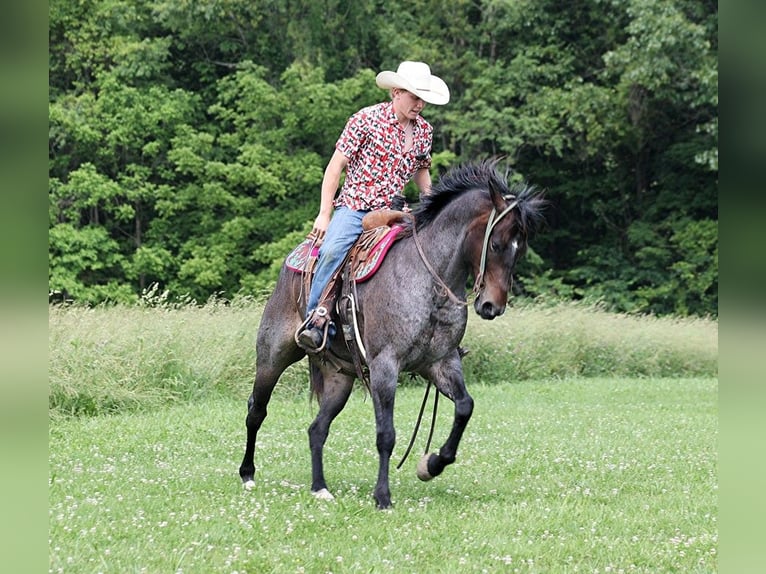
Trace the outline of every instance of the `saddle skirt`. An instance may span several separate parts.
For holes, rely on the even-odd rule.
[[[354,255],[351,259],[353,266],[352,275],[356,283],[361,283],[371,278],[380,266],[392,244],[399,238],[400,232],[404,229],[402,225],[396,224],[392,226],[383,226],[364,231],[349,252]],[[307,238],[288,255],[285,262],[288,269],[294,272],[303,273],[313,273],[319,250],[312,239]]]

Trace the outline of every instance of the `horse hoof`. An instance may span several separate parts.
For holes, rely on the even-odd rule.
[[[318,491],[312,491],[312,494],[317,500],[330,501],[334,500],[334,496],[325,488]]]
[[[424,454],[421,458],[418,463],[417,468],[417,477],[422,481],[430,481],[433,477],[428,470],[428,462],[431,454]]]
[[[252,480],[248,480],[243,483],[244,489],[249,491],[253,489],[255,486],[255,482]]]

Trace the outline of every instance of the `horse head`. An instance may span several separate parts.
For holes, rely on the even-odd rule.
[[[505,176],[498,171],[496,159],[456,167],[443,175],[427,196],[423,197],[415,213],[416,226],[424,230],[442,217],[437,227],[442,229],[450,225],[458,226],[462,235],[462,247],[458,255],[460,259],[459,267],[465,275],[456,274],[452,279],[455,287],[471,273],[474,278],[474,309],[482,318],[490,320],[504,314],[516,262],[527,252],[527,242],[543,221],[543,210],[547,202],[535,188],[523,182],[509,185]],[[455,255],[454,244],[441,247],[447,260]],[[443,283],[434,271],[430,269],[431,274]],[[421,252],[424,262],[427,258]]]
[[[518,186],[510,193],[504,183],[494,177],[490,177],[487,186],[492,206],[491,211],[477,219],[471,227],[468,234],[469,248],[475,281],[474,288],[475,297],[473,306],[476,313],[484,319],[491,320],[505,312],[516,263],[526,253],[528,238],[540,219],[540,209],[544,201],[541,196],[535,193],[533,188],[523,185]]]

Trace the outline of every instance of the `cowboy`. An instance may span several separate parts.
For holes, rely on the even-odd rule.
[[[309,237],[320,244],[319,257],[307,303],[306,321],[295,336],[298,343],[309,352],[320,349],[325,337],[320,325],[330,317],[326,302],[320,300],[326,287],[362,231],[362,219],[369,211],[396,208],[407,209],[402,194],[405,185],[412,179],[422,194],[429,194],[431,187],[430,168],[433,127],[420,115],[427,103],[442,105],[449,103],[450,93],[444,81],[431,73],[430,67],[423,62],[403,61],[394,72],[385,70],[376,76],[377,87],[389,90],[391,100],[361,109],[350,117],[335,146],[335,150],[325,170],[322,183],[320,209]],[[335,198],[341,174],[345,169],[346,177],[339,195]]]

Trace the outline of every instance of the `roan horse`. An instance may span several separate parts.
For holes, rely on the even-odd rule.
[[[484,319],[492,320],[504,313],[515,264],[526,251],[528,239],[540,224],[545,200],[528,185],[516,185],[512,190],[491,161],[455,167],[442,178],[414,210],[414,230],[394,244],[373,278],[356,286],[361,341],[366,352],[369,389],[374,407],[380,468],[373,494],[379,508],[390,508],[389,461],[395,444],[394,401],[399,372],[417,373],[454,403],[454,420],[449,436],[438,452],[424,455],[417,467],[417,476],[425,481],[437,476],[456,459],[457,448],[473,410],[473,400],[466,389],[458,347],[467,327],[466,285],[470,275],[475,279],[473,310]],[[285,368],[306,356],[293,337],[304,316],[301,275],[282,267],[276,288],[265,306],[258,332],[256,374],[246,420],[247,438],[245,453],[239,472],[246,489],[254,487],[254,455],[256,436],[266,416],[273,389]],[[332,421],[343,410],[357,377],[313,356],[311,360],[312,386],[319,403],[318,414],[308,429],[312,466],[312,492],[319,499],[332,499],[323,472],[323,449]],[[329,344],[336,354],[350,356],[340,328]]]

